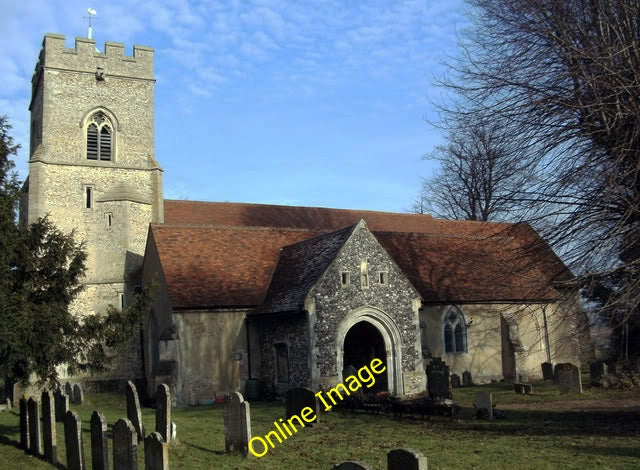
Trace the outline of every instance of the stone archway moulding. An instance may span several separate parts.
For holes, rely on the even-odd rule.
[[[402,360],[401,339],[400,332],[396,324],[390,316],[382,310],[372,306],[365,306],[357,308],[349,312],[341,322],[338,327],[336,335],[336,355],[338,373],[342,380],[346,379],[342,375],[343,362],[344,356],[344,341],[349,330],[356,324],[360,322],[365,321],[376,327],[381,334],[385,343],[387,371],[389,391],[396,394],[403,394],[404,390],[402,376]]]

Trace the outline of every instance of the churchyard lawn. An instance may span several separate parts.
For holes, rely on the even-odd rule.
[[[313,428],[304,428],[259,459],[224,454],[223,405],[203,406],[173,410],[173,420],[177,425],[177,442],[170,446],[171,469],[330,469],[333,464],[348,460],[360,460],[377,469],[386,468],[386,453],[393,448],[408,447],[421,451],[427,458],[430,469],[580,469],[589,468],[612,469],[640,469],[640,390],[605,390],[585,386],[583,395],[560,395],[550,382],[533,384],[534,395],[515,395],[512,384],[496,384],[453,389],[453,397],[462,407],[459,419],[452,421],[441,416],[426,420],[336,411],[320,415],[321,423]],[[19,434],[18,409],[14,408],[11,412],[0,412],[0,466],[9,469],[46,469],[55,468],[18,450]],[[89,417],[94,409],[102,411],[108,420],[110,429],[117,418],[126,417],[125,394],[86,394],[84,404],[71,406],[82,418],[85,460],[90,465]],[[251,404],[252,435],[263,435],[273,428],[273,422],[286,414],[282,402],[258,402]],[[508,418],[491,422],[472,419],[474,395],[480,391],[492,392],[497,409],[505,413]],[[143,419],[147,434],[154,429],[154,409],[142,408]],[[59,461],[65,459],[62,423],[57,424]],[[140,468],[143,468],[144,453],[141,446],[138,451]]]

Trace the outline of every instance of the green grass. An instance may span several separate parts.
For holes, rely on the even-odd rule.
[[[510,384],[495,384],[454,389],[454,398],[463,406],[459,419],[451,421],[447,418],[435,417],[430,420],[404,419],[344,412],[321,414],[322,423],[312,428],[304,428],[259,459],[224,455],[222,404],[173,410],[173,420],[177,423],[178,441],[170,447],[171,469],[329,469],[334,464],[348,459],[366,462],[376,469],[386,469],[386,453],[393,448],[407,447],[419,450],[427,457],[430,469],[582,469],[586,468],[619,469],[640,468],[640,411],[619,410],[610,401],[621,399],[640,399],[639,391],[620,391],[585,388],[584,395],[561,396],[550,383],[534,384],[534,396],[516,396]],[[0,467],[11,469],[49,469],[53,467],[36,458],[24,454],[17,446],[19,439],[18,414],[14,411],[0,413]],[[110,425],[125,414],[124,396],[101,394],[87,396],[84,405],[72,407],[82,416],[86,463],[90,465],[89,442],[89,419],[94,408],[103,411]],[[283,404],[259,402],[251,405],[252,435],[265,435],[285,412]],[[490,422],[471,419],[473,396],[479,391],[491,391],[499,409],[504,405],[507,419]],[[598,400],[598,409],[580,409],[579,405],[564,407],[563,400]],[[143,420],[148,433],[154,426],[154,409],[144,408]],[[58,424],[58,456],[65,462],[62,425]],[[530,404],[526,409],[509,410],[508,406],[515,403]],[[144,452],[141,446],[138,451],[141,469]]]

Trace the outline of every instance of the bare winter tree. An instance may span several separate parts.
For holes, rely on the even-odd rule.
[[[502,136],[511,136],[521,153],[530,159],[526,167],[533,184],[524,185],[504,199],[526,207],[526,219],[532,223],[571,266],[583,291],[612,323],[621,357],[640,352],[640,0],[468,0],[476,18],[474,27],[463,40],[462,57],[451,65],[451,72],[442,84],[459,98],[447,108],[449,119],[466,122],[476,113],[485,117],[489,129],[497,126]],[[451,152],[460,148],[455,136],[450,142]],[[480,205],[475,213],[483,213]]]
[[[520,149],[509,136],[505,135],[495,122],[484,122],[478,115],[468,116],[454,116],[443,122],[447,128],[447,145],[437,146],[432,155],[425,157],[439,162],[440,167],[435,175],[423,181],[421,196],[423,200],[428,202],[431,212],[443,218],[486,221],[514,219],[519,208],[517,200],[522,188],[532,183],[530,167],[534,164]]]

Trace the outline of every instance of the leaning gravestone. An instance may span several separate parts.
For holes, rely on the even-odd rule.
[[[452,374],[451,377],[451,387],[453,388],[457,388],[461,387],[461,385],[460,376],[456,374]]]
[[[601,361],[596,361],[591,363],[590,364],[590,373],[591,383],[594,384],[598,383],[603,376],[607,373],[607,367],[605,363]]]
[[[45,459],[49,462],[55,465],[57,462],[57,448],[56,435],[55,404],[52,392],[43,389],[41,400],[42,404],[42,422],[43,430],[44,452]]]
[[[410,449],[395,449],[387,452],[387,470],[427,470],[427,459],[421,452]]]
[[[72,385],[68,382],[66,382],[64,388],[64,392],[72,401],[73,393],[73,389]]]
[[[55,414],[56,422],[63,422],[67,411],[69,410],[69,397],[64,393],[60,390],[56,390],[54,393],[55,409]]]
[[[443,362],[441,358],[434,357],[427,366],[426,371],[429,397],[433,399],[451,399],[452,397],[450,386],[449,369],[447,365]]]
[[[94,411],[91,417],[90,424],[91,443],[92,465],[92,470],[109,470],[108,459],[107,430],[107,421],[103,415],[97,411]]]
[[[26,451],[28,451],[30,447],[29,430],[29,413],[26,399],[21,398],[19,402],[20,429],[20,438],[21,448]]]
[[[485,392],[476,393],[474,404],[476,412],[476,417],[485,417],[490,420],[493,420],[493,415],[492,394]]]
[[[30,443],[29,449],[31,454],[38,456],[42,454],[42,444],[40,415],[39,402],[32,397],[31,396],[27,402],[29,431]]]
[[[286,394],[286,419],[290,418],[294,415],[300,416],[301,410],[306,407],[310,407],[314,411],[315,418],[311,424],[318,423],[318,412],[319,410],[318,399],[315,395],[312,390],[304,387],[296,387],[288,390]]]
[[[137,436],[137,431],[128,419],[120,419],[113,425],[113,458],[114,470],[137,470],[137,449],[138,445]]]
[[[555,379],[561,394],[576,393],[583,393],[581,381],[580,370],[574,365],[570,363],[556,364],[555,373],[556,377]]]
[[[462,385],[465,387],[471,386],[473,385],[472,376],[470,371],[464,371],[462,375]]]
[[[142,421],[140,405],[136,387],[131,381],[127,381],[126,388],[126,398],[127,418],[136,430],[138,442],[142,442],[144,438],[144,429]]]
[[[553,364],[549,362],[545,362],[541,364],[543,379],[544,380],[552,380],[554,379],[554,375]]]
[[[371,467],[363,463],[355,461],[347,461],[349,462],[344,462],[340,464],[335,465],[332,470],[372,470]]]
[[[146,437],[144,443],[145,465],[145,470],[169,470],[168,444],[163,439],[159,432],[153,432]]]
[[[65,416],[64,424],[65,444],[66,448],[67,466],[67,470],[85,470],[85,465],[83,455],[82,433],[81,422],[77,414],[70,409]]]
[[[171,438],[171,394],[169,388],[166,384],[159,384],[157,388],[156,399],[156,431],[159,432],[165,443],[169,443]]]
[[[82,388],[80,384],[75,384],[73,387],[73,403],[76,404],[80,405],[83,403],[84,399]]]
[[[233,392],[230,396],[224,408],[224,423],[225,449],[227,453],[235,452],[239,452],[246,456],[248,453],[248,444],[251,439],[250,412],[250,408],[249,403],[245,401],[239,392]]]

